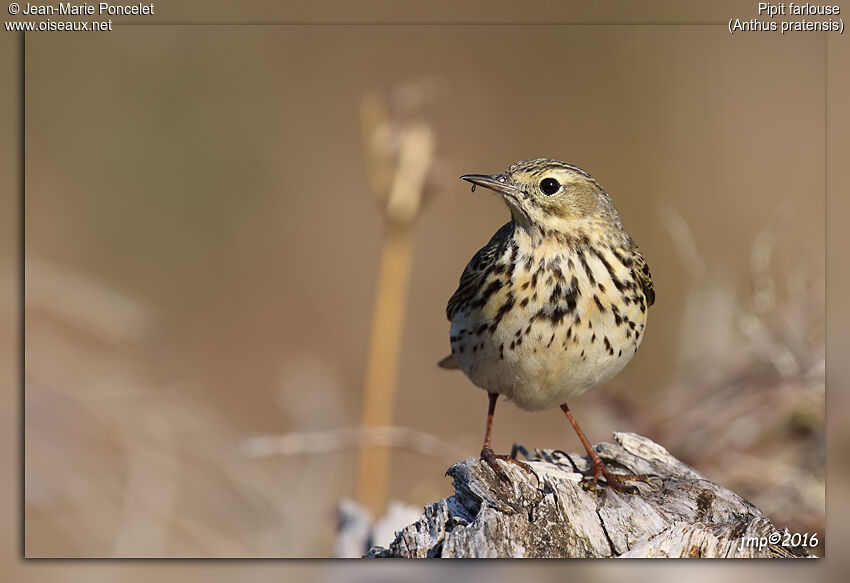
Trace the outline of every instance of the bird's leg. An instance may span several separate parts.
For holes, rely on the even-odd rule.
[[[490,436],[495,407],[499,394],[494,392],[488,392],[489,402],[484,442],[482,448],[479,458],[487,463],[502,481],[508,482],[509,478],[502,468],[495,461],[499,459],[518,465],[530,473],[534,473],[529,465],[508,455],[496,455],[491,448],[491,440]]]
[[[488,392],[489,402],[484,441],[480,455],[480,459],[487,463],[501,480],[507,482],[509,480],[505,472],[496,462],[497,457],[494,453],[491,447],[491,431],[494,413],[496,404],[499,394],[494,392]]]
[[[625,484],[626,480],[649,482],[651,478],[656,476],[629,474],[613,474],[596,452],[575,419],[565,402],[561,407],[586,450],[591,460],[591,474],[590,479],[593,486],[597,484],[599,477],[603,476],[610,487],[619,492],[633,494],[640,493],[636,487]]]

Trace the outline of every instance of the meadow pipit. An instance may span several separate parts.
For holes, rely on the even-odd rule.
[[[452,355],[439,362],[444,368],[460,368],[475,385],[489,392],[489,408],[481,456],[503,480],[507,478],[496,457],[529,467],[506,456],[495,456],[490,445],[492,418],[498,396],[503,394],[524,410],[542,410],[560,405],[592,460],[590,483],[594,486],[602,475],[609,486],[620,492],[638,492],[623,480],[646,480],[646,476],[614,474],[609,471],[576,422],[565,402],[616,375],[634,356],[642,340],[648,310],[655,298],[649,267],[635,242],[625,230],[610,197],[588,173],[567,163],[549,159],[536,159],[516,163],[499,175],[463,175],[464,180],[500,193],[510,210],[511,218],[470,260],[447,307]]]

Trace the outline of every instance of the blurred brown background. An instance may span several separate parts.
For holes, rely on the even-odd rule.
[[[26,166],[26,555],[31,556],[328,556],[332,550],[337,500],[354,493],[354,451],[253,460],[238,445],[256,434],[327,430],[357,425],[383,220],[369,187],[359,119],[362,96],[377,90],[387,92],[400,119],[426,120],[438,140],[431,190],[415,229],[414,253],[394,422],[432,435],[472,456],[480,449],[486,398],[462,376],[435,368],[448,347],[444,306],[466,261],[509,216],[500,201],[455,179],[465,172],[497,172],[516,160],[538,156],[566,159],[590,171],[607,189],[652,266],[658,297],[639,356],[619,377],[571,405],[593,441],[609,439],[612,429],[649,435],[712,479],[733,488],[792,531],[824,533],[824,41],[821,35],[735,35],[718,26],[365,26],[183,27],[126,27],[107,36],[30,36],[27,41]],[[495,448],[508,451],[512,443],[577,450],[579,445],[558,412],[530,414],[502,405],[495,426]],[[445,461],[398,450],[393,454],[391,497],[420,506],[450,493]]]

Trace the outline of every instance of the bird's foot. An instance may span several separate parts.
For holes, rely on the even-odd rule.
[[[509,482],[510,480],[504,469],[500,467],[496,460],[502,460],[506,462],[512,463],[520,467],[529,473],[537,477],[530,465],[517,459],[512,456],[502,454],[496,455],[490,447],[485,447],[481,450],[480,459],[488,464],[493,471],[502,481]]]
[[[591,476],[586,476],[583,482],[584,487],[590,490],[595,490],[599,483],[599,478],[604,476],[606,485],[619,493],[634,494],[640,494],[638,487],[625,483],[629,481],[637,481],[649,483],[655,480],[663,481],[661,477],[653,474],[615,474],[609,470],[606,464],[597,455],[592,461]]]

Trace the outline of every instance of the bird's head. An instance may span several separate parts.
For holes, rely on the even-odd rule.
[[[620,226],[620,221],[615,208],[610,198],[596,181],[585,171],[568,163],[550,159],[540,158],[515,163],[502,173],[493,175],[475,174],[465,175],[460,177],[476,186],[481,186],[500,193],[510,209],[515,223],[526,228],[565,232],[580,230],[591,223],[601,220]]]

